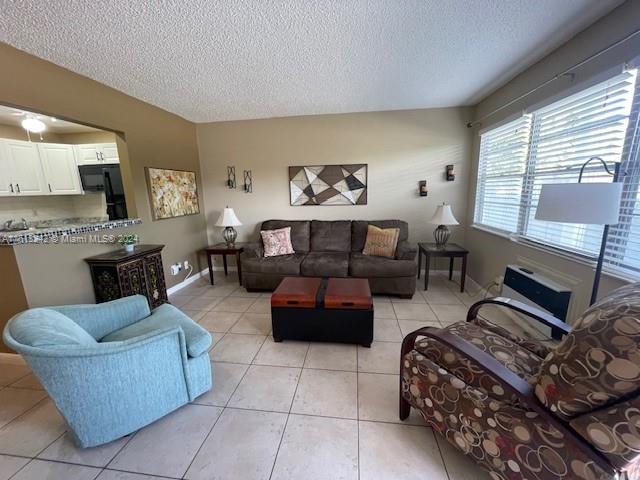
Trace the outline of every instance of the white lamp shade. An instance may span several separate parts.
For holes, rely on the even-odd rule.
[[[451,206],[447,204],[437,206],[434,216],[430,219],[430,223],[440,225],[458,225],[459,223],[454,216],[452,212]]]
[[[560,184],[546,184],[542,186],[538,205],[535,216],[537,220],[566,223],[591,224],[602,225],[618,223],[622,189],[622,183],[582,183]]]
[[[215,225],[222,227],[234,226],[238,226],[242,225],[242,224],[237,217],[232,208],[226,207],[221,214],[218,219]]]

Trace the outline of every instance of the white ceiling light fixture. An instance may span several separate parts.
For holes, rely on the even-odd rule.
[[[35,118],[25,118],[21,123],[22,127],[29,132],[34,133],[41,133],[46,130],[46,126],[44,122]]]

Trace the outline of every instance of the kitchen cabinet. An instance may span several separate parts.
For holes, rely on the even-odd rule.
[[[162,262],[161,251],[164,245],[137,245],[133,252],[128,252],[123,249],[91,257],[85,259],[89,266],[93,283],[96,302],[100,303],[136,294],[145,295],[152,309],[168,301]]]
[[[98,144],[85,144],[75,145],[77,164],[80,165],[92,165],[108,163],[119,163],[119,157],[116,143],[102,143]]]
[[[49,193],[59,195],[82,194],[81,183],[72,145],[46,143],[48,144],[38,144],[38,148],[43,170]]]
[[[8,155],[4,143],[0,141],[0,196],[7,196],[14,195],[14,189],[12,183],[9,166],[9,162]]]
[[[41,163],[38,148],[36,143],[14,140],[2,140],[4,154],[1,160],[0,170],[2,170],[3,180],[9,180],[9,195],[45,195],[49,193],[47,188]],[[2,189],[6,189],[6,182]]]

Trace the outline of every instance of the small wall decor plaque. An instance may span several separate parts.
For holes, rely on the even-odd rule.
[[[289,166],[289,172],[290,202],[293,206],[312,205],[367,205],[367,164],[348,164],[346,165],[304,166]]]
[[[251,170],[245,170],[244,173],[244,192],[247,193],[252,193],[252,174]]]
[[[227,166],[227,176],[228,176],[226,184],[229,189],[235,189],[236,187],[236,179],[235,166]]]

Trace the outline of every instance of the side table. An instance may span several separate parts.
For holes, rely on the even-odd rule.
[[[244,251],[243,244],[244,243],[236,242],[234,246],[229,247],[226,243],[222,242],[217,244],[206,247],[205,250],[207,258],[211,285],[215,284],[214,283],[212,259],[211,260],[212,255],[221,255],[223,259],[224,271],[226,277],[228,274],[227,255],[235,255],[236,260],[239,284],[242,285],[242,275],[240,255]]]
[[[418,243],[418,271],[417,278],[420,278],[422,261],[423,254],[426,258],[424,286],[424,290],[428,290],[428,285],[430,269],[431,257],[446,257],[450,259],[449,268],[449,280],[452,280],[454,259],[457,257],[462,257],[460,288],[460,292],[464,292],[466,273],[468,250],[456,244],[447,244],[443,246],[439,246],[434,243]]]

